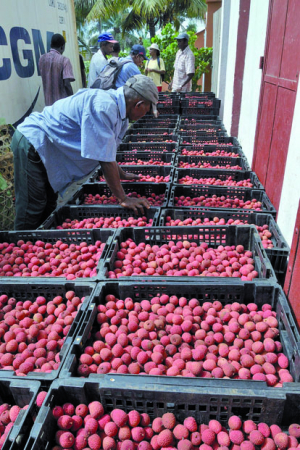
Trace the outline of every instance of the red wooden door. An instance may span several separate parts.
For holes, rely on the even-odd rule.
[[[299,50],[300,38],[300,0],[271,0],[270,3],[264,65],[256,133],[253,163],[252,167],[265,187],[267,193],[275,207],[278,211],[284,176],[294,110],[299,71],[300,71],[300,54]]]
[[[300,284],[300,201],[299,205],[296,221],[291,249],[285,281],[284,290],[289,300],[293,310],[299,326],[300,328],[300,304],[299,300]]]

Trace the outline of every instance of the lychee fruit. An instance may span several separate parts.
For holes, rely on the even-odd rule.
[[[220,422],[216,420],[210,420],[208,426],[209,424],[209,428],[216,434],[220,433],[222,429],[222,426]]]
[[[182,425],[183,424],[177,424],[173,430],[173,433],[175,437],[177,440],[186,439],[189,437],[189,431],[186,426]]]
[[[21,409],[18,405],[13,405],[9,412],[10,421],[11,419],[12,423],[13,421],[14,423],[17,418]]]
[[[96,419],[100,419],[103,415],[104,413],[104,409],[102,404],[98,401],[93,401],[95,402],[91,402],[88,406],[89,412],[92,417]]]
[[[62,447],[67,449],[73,447],[75,440],[75,439],[72,433],[68,431],[63,431],[63,432],[59,437],[59,443],[61,446]]]
[[[119,409],[114,409],[111,413],[111,417],[118,427],[122,427],[126,424],[128,420],[128,416],[123,410]]]
[[[172,445],[173,443],[173,433],[168,429],[164,429],[166,430],[161,431],[157,437],[157,444],[161,447],[168,447]]]
[[[108,436],[105,436],[103,440],[102,445],[103,450],[112,450],[116,449],[117,445],[114,439]],[[101,446],[99,447],[100,449],[101,447]],[[92,449],[91,446],[90,448]]]
[[[117,425],[113,422],[109,422],[105,425],[104,430],[105,434],[110,437],[113,437],[117,435],[119,429]]]
[[[71,428],[73,424],[73,418],[68,415],[63,415],[58,419],[57,423],[58,427],[63,430],[67,430],[71,429]]]
[[[274,439],[272,439],[268,437],[266,437],[264,442],[262,446],[261,445],[261,450],[275,450],[276,448],[276,446],[273,440]]]
[[[162,423],[165,428],[168,429],[172,430],[176,424],[176,419],[173,413],[165,413],[162,417]]]
[[[244,438],[243,432],[240,430],[230,430],[229,435],[230,439],[233,444],[239,445],[243,442]]]
[[[242,423],[241,419],[237,416],[231,416],[228,421],[228,425],[231,430],[238,430],[242,427]]]
[[[42,391],[37,395],[36,402],[37,406],[40,407],[42,406],[43,402],[47,395],[47,392],[46,391]]]
[[[133,441],[129,440],[125,440],[121,443],[120,450],[135,450],[135,443]]]
[[[204,443],[208,445],[212,445],[215,440],[215,436],[216,436],[214,432],[210,429],[206,429],[202,434],[202,440]]]
[[[134,427],[133,429],[132,427],[131,433],[132,439],[136,442],[140,442],[144,440],[145,436],[145,432],[143,428],[141,427]]]
[[[164,428],[162,422],[162,418],[158,417],[154,419],[152,424],[152,428],[155,433],[160,433]]]
[[[217,436],[217,441],[221,447],[229,447],[231,442],[228,433],[225,431],[221,431]]]
[[[282,432],[281,432],[277,434],[276,434],[274,438],[275,445],[280,449],[284,449],[288,448],[289,444],[289,442],[288,435]]]
[[[257,425],[251,420],[246,420],[245,422],[244,420],[243,426],[243,430],[246,434],[250,434],[251,432],[252,431],[257,429]]]
[[[256,446],[261,446],[264,442],[265,438],[263,434],[258,430],[254,430],[250,432],[249,437],[250,441]]]
[[[180,450],[191,450],[193,449],[193,445],[191,441],[187,439],[186,439],[179,441],[177,445],[177,449]]]
[[[298,424],[291,424],[289,427],[288,431],[289,431],[290,436],[295,436],[293,437],[299,438],[300,436],[300,425]]]
[[[259,423],[257,429],[258,427],[258,430],[262,433],[264,437],[269,437],[271,433],[269,426],[265,423],[261,423],[263,422]]]
[[[92,434],[92,435],[88,437],[88,446],[89,446],[91,450],[100,450],[101,446],[101,439],[99,435],[97,434]]]
[[[192,433],[197,431],[198,430],[198,426],[196,421],[194,417],[187,417],[184,421],[184,426]]]

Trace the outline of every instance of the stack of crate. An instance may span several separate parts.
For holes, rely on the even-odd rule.
[[[133,212],[120,207],[106,184],[100,166],[67,203],[59,208],[35,232],[13,232],[1,233],[2,252],[12,243],[40,240],[48,244],[93,245],[99,240],[105,244],[95,272],[77,278],[72,272],[46,278],[38,273],[26,280],[22,277],[1,277],[0,302],[14,298],[13,306],[27,300],[35,304],[37,298],[45,298],[45,304],[59,302],[63,311],[70,306],[70,298],[79,298],[73,321],[65,335],[55,370],[33,370],[18,378],[15,366],[1,367],[0,374],[3,383],[14,383],[24,387],[36,382],[34,399],[39,389],[49,392],[38,414],[36,405],[32,405],[27,427],[12,428],[7,448],[32,450],[77,447],[69,441],[65,446],[60,442],[58,422],[52,413],[54,406],[89,404],[94,401],[101,401],[106,415],[119,408],[128,413],[133,410],[145,415],[139,424],[143,438],[132,438],[134,442],[123,444],[119,434],[109,433],[110,441],[106,440],[101,419],[96,433],[102,441],[100,447],[105,449],[162,448],[151,435],[147,421],[173,412],[178,424],[183,424],[187,416],[196,419],[198,436],[193,436],[193,445],[179,438],[168,444],[168,448],[211,450],[220,447],[225,450],[254,450],[271,444],[272,434],[264,436],[263,443],[253,445],[245,428],[264,422],[265,428],[276,423],[285,433],[291,424],[300,422],[300,335],[290,307],[282,288],[289,250],[276,222],[276,212],[256,174],[252,171],[237,139],[228,135],[219,115],[220,101],[211,93],[160,93],[157,119],[148,114],[131,126],[118,150],[116,161],[123,170],[140,176],[140,181],[121,181],[126,194],[133,197],[147,197],[151,207],[135,216]],[[145,259],[152,253],[148,244],[157,252],[171,244],[171,252],[176,243],[185,248],[206,245],[206,249],[233,249],[240,245],[248,251],[257,275],[249,280],[247,276],[225,277],[212,271],[203,276],[199,273],[170,274],[169,270],[145,272],[133,269],[141,263],[134,264],[136,246],[145,245]],[[216,434],[209,445],[204,430],[219,420],[223,433],[228,429],[228,419],[237,415],[244,423],[241,433],[246,444],[234,442],[234,438],[226,445],[220,443]],[[127,253],[132,270],[125,273],[121,264]],[[275,445],[269,449],[296,447],[299,443],[290,438],[288,446]],[[127,239],[132,241],[131,252],[121,251],[128,248]],[[87,441],[84,448],[99,448]],[[4,336],[2,332],[1,349],[5,353]],[[241,361],[244,355],[249,357],[247,363]],[[3,311],[4,322],[9,308]],[[56,312],[59,321],[65,316]],[[33,349],[37,340],[30,341]],[[2,395],[2,402],[10,402]],[[7,323],[0,326],[6,331]],[[243,338],[240,329],[246,330]],[[285,363],[278,363],[279,356]]]

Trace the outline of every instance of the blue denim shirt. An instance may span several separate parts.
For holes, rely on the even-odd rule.
[[[132,61],[132,58],[133,57],[129,56],[125,58],[120,58],[120,60],[126,60],[124,59],[131,61],[123,66],[116,80],[116,88],[118,88],[125,85],[126,81],[131,77],[135,75],[140,75],[141,73],[137,65]]]
[[[69,184],[84,177],[97,167],[100,161],[112,162],[116,160],[116,151],[128,127],[128,119],[126,119],[126,105],[123,87],[116,90],[103,91],[98,89],[81,89],[74,95],[56,102],[51,106],[47,107],[40,113],[34,112],[17,128],[37,150],[46,168],[49,181],[55,192],[63,193]]]

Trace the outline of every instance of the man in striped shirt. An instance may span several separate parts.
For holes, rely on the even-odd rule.
[[[168,88],[172,90],[172,92],[190,92],[192,89],[192,79],[195,74],[195,57],[188,44],[189,35],[186,33],[182,33],[177,36],[177,41],[179,50],[176,55],[174,66],[174,74],[173,79],[170,83]]]
[[[49,106],[58,100],[73,95],[73,92],[71,82],[75,80],[71,63],[68,57],[62,56],[65,49],[65,40],[63,36],[59,34],[53,34],[51,41],[51,47],[49,52],[41,56],[39,60],[39,69],[41,74],[43,85],[45,101],[45,105]]]

